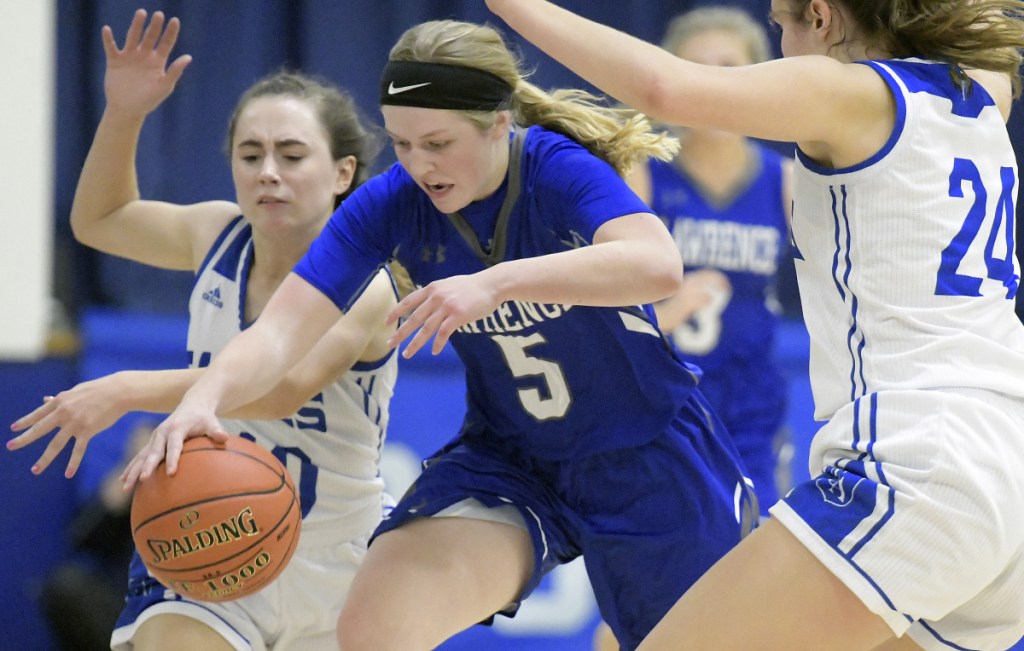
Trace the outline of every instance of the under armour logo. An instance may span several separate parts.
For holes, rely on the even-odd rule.
[[[422,251],[421,260],[428,263],[433,262],[439,264],[446,262],[446,247],[443,245],[437,245],[436,252],[432,250],[430,246],[423,246]]]

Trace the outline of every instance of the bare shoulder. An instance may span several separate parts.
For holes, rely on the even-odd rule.
[[[188,232],[192,243],[193,257],[193,269],[198,269],[217,238],[230,221],[241,214],[241,209],[236,203],[225,201],[209,201],[183,207],[182,220]]]
[[[1010,112],[1013,101],[1012,83],[1009,75],[1005,73],[987,70],[967,70],[967,74],[987,91],[996,103],[1005,121],[1009,119]]]
[[[879,73],[870,66],[858,63],[824,62],[820,57],[819,79],[824,78],[820,92],[828,97],[829,115],[822,117],[829,129],[820,142],[800,142],[801,150],[824,166],[838,168],[850,167],[868,159],[882,148],[888,140],[895,125],[896,113],[896,101],[888,85]]]

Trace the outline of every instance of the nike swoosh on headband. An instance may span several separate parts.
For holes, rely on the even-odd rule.
[[[393,81],[389,84],[387,91],[389,95],[399,94],[411,90],[429,85],[433,82],[426,82],[404,86],[396,87]]]

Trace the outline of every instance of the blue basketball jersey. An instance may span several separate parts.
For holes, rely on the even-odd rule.
[[[723,203],[706,196],[698,184],[675,162],[650,161],[651,208],[666,222],[678,246],[687,272],[709,267],[725,274],[732,288],[729,299],[696,326],[683,327],[671,335],[684,357],[704,370],[700,390],[709,398],[732,431],[735,420],[766,409],[781,416],[782,409],[777,390],[782,380],[773,357],[773,342],[778,319],[775,307],[774,284],[777,269],[788,248],[788,226],[782,190],[783,156],[755,143],[751,143],[755,161],[743,188]]]
[[[450,340],[466,367],[468,410],[463,432],[464,436],[498,436],[540,458],[559,459],[645,443],[664,431],[692,393],[699,371],[681,360],[657,328],[650,305],[617,308],[528,303],[510,300],[486,318],[461,327]],[[515,132],[507,180],[495,194],[454,214],[442,214],[399,164],[366,183],[344,202],[294,271],[346,310],[376,270],[390,258],[398,258],[418,286],[451,276],[476,273],[502,261],[546,255],[589,245],[596,230],[607,221],[628,214],[650,212],[611,167],[568,138],[536,126]]]

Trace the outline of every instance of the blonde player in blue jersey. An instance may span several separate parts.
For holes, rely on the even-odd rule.
[[[817,419],[828,421],[812,441],[811,477],[770,509],[773,517],[711,569],[679,602],[643,643],[641,649],[1006,649],[1024,633],[1024,330],[1012,308],[1021,275],[1014,245],[1014,205],[1020,180],[1006,126],[1012,99],[1019,94],[1024,4],[1017,0],[773,0],[771,19],[781,27],[784,60],[727,69],[690,62],[540,0],[488,0],[488,5],[526,38],[614,97],[667,123],[715,128],[798,144],[792,223],[802,304],[811,338],[810,370]]]
[[[176,371],[126,371],[88,382],[61,393],[13,426],[27,431],[7,445],[16,449],[60,427],[32,471],[41,473],[73,436],[76,440],[66,474],[73,476],[91,438],[131,410],[169,412],[228,340],[258,319],[275,288],[305,252],[340,200],[364,180],[375,142],[363,128],[350,98],[329,84],[297,73],[277,73],[257,82],[241,97],[228,128],[228,146],[237,201],[177,205],[140,199],[134,171],[136,144],[144,120],[172,91],[190,59],[183,55],[167,66],[179,29],[177,18],[166,23],[158,11],[145,28],[146,12],[138,11],[119,50],[109,28],[102,30],[107,59],[105,83],[107,104],[77,188],[71,219],[77,239],[95,248],[151,265],[195,271],[187,342],[192,369]],[[284,573],[259,593],[226,603],[199,603],[171,593],[149,576],[137,555],[132,562],[125,608],[112,635],[112,649],[241,651],[336,649],[335,622],[370,535],[392,502],[384,492],[378,462],[388,420],[388,405],[397,374],[397,356],[386,343],[395,328],[383,322],[398,300],[387,272],[372,277],[360,301],[340,320],[327,326],[311,351],[267,393],[229,413],[224,428],[266,446],[288,467],[299,490],[304,523],[297,549]]]
[[[546,93],[524,80],[514,57],[493,28],[454,21],[433,21],[410,28],[393,48],[379,87],[383,118],[399,162],[348,197],[254,324],[226,346],[124,474],[128,485],[150,474],[165,457],[168,472],[175,471],[183,439],[196,435],[222,436],[216,416],[248,402],[274,384],[353,303],[384,263],[397,257],[419,288],[400,302],[388,320],[409,316],[391,340],[408,357],[426,346],[436,353],[450,342],[467,368],[467,414],[458,436],[425,463],[425,470],[378,529],[337,624],[340,648],[380,651],[433,648],[463,629],[503,612],[511,615],[549,569],[583,555],[603,615],[627,649],[635,646],[688,587],[754,526],[758,507],[729,437],[696,386],[697,370],[681,360],[656,326],[651,303],[676,291],[682,277],[679,255],[668,231],[626,185],[619,173],[649,155],[670,156],[673,143],[632,112],[603,107],[577,92]]]

